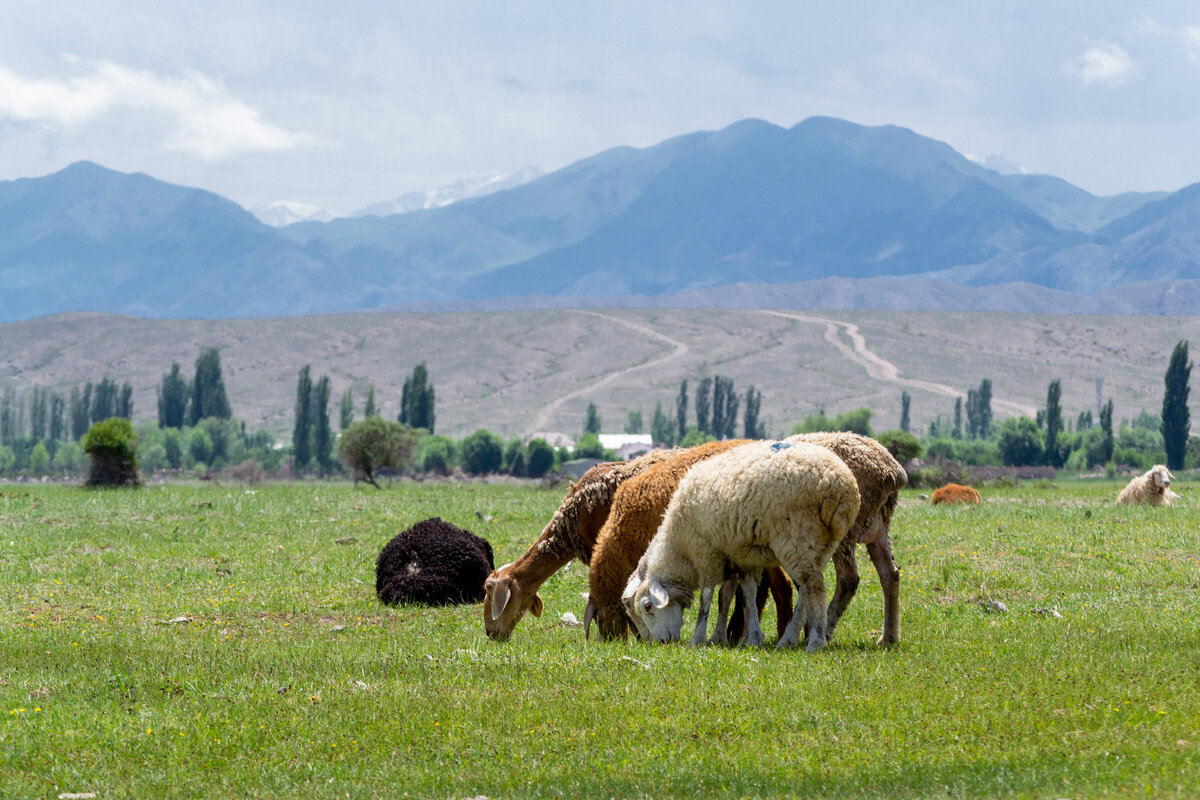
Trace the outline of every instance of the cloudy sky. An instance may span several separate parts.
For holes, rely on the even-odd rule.
[[[81,159],[217,192],[246,205],[291,199],[345,212],[413,190],[534,165],[550,170],[616,145],[648,146],[672,136],[755,117],[788,127],[811,115],[832,115],[863,124],[900,124],[976,157],[998,155],[1029,171],[1055,174],[1097,194],[1177,188],[1200,180],[1200,4],[1165,0],[1013,3],[976,0],[898,4],[891,2],[714,2],[662,3],[568,0],[385,2],[85,0],[6,0],[0,10],[0,180],[43,175]]]

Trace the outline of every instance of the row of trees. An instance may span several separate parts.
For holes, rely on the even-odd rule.
[[[762,396],[753,385],[748,387],[743,398],[735,391],[733,379],[722,376],[703,377],[696,386],[693,405],[695,422],[689,425],[689,400],[688,379],[682,381],[676,398],[674,418],[667,416],[660,403],[656,404],[649,432],[655,444],[680,445],[714,439],[729,439],[738,436],[738,419],[739,407],[743,410],[741,433],[745,438],[765,438],[765,425],[759,418]],[[601,421],[595,405],[589,403],[584,428],[584,434],[600,434]],[[630,411],[624,430],[626,434],[641,434],[643,430],[643,416],[641,411]]]
[[[204,418],[231,419],[232,414],[222,375],[219,352],[216,348],[208,348],[196,359],[194,375],[190,382],[183,377],[179,363],[173,363],[170,372],[163,376],[157,395],[158,427],[180,429],[185,426],[195,426]]]
[[[931,422],[924,449],[927,456],[973,465],[985,465],[994,461],[1008,465],[1037,465],[1057,468],[1088,469],[1112,463],[1147,468],[1154,463],[1165,462],[1170,469],[1182,469],[1200,456],[1200,442],[1189,436],[1190,422],[1188,406],[1190,369],[1188,341],[1180,341],[1172,352],[1164,378],[1165,389],[1161,414],[1157,416],[1144,411],[1114,430],[1114,410],[1111,398],[1100,408],[1098,422],[1090,411],[1081,412],[1068,426],[1062,405],[1061,380],[1050,381],[1045,404],[1033,419],[1023,416],[1007,418],[993,431],[991,408],[991,380],[983,380],[978,389],[969,390],[966,405],[966,427],[964,432],[961,398],[956,401],[953,430],[946,430],[940,418]],[[900,431],[908,431],[910,398],[905,391],[901,399]],[[809,419],[803,425],[810,428],[830,422],[822,419]],[[852,420],[838,420],[834,425],[852,425]],[[849,413],[861,415],[864,409]]]
[[[313,384],[310,364],[300,369],[297,385],[292,441],[293,469],[299,473],[315,467],[320,475],[327,476],[335,470],[333,450],[336,437],[330,423],[330,378],[324,374]],[[421,362],[405,380],[402,391],[401,408],[397,421],[401,427],[430,434],[434,433],[436,397],[425,362]],[[411,444],[393,428],[372,423],[355,434],[348,452],[352,454],[369,451],[377,454],[368,461],[379,467],[379,453],[411,449]],[[355,414],[353,388],[349,386],[342,395],[339,407],[339,428],[344,434],[355,427],[354,418]],[[379,418],[373,383],[368,390],[364,412],[364,422]],[[374,483],[374,469],[361,470],[362,462],[360,458],[351,467],[357,478]],[[388,456],[380,468],[392,470],[394,457]]]
[[[0,397],[0,444],[13,445],[25,438],[35,442],[46,441],[52,450],[53,443],[80,439],[93,423],[112,417],[131,419],[133,414],[132,387],[128,382],[120,385],[105,376],[98,384],[87,382],[82,388],[73,386],[68,397],[35,385],[25,398],[17,395],[14,389],[7,389]],[[28,398],[28,428],[26,424],[26,397]]]

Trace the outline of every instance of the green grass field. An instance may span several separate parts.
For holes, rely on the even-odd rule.
[[[859,556],[863,582],[830,647],[820,654],[585,641],[581,630],[559,624],[564,611],[583,616],[586,569],[575,563],[545,584],[546,615],[523,621],[507,644],[485,638],[479,605],[442,609],[380,607],[374,596],[374,559],[385,542],[413,522],[437,515],[489,538],[501,563],[520,554],[556,509],[562,492],[514,486],[399,484],[381,492],[342,484],[173,486],[107,493],[51,486],[0,485],[0,798],[43,798],[92,791],[97,798],[200,797],[442,798],[617,797],[1194,797],[1200,793],[1200,513],[1184,483],[1182,506],[1166,509],[1116,507],[1112,483],[985,489],[983,506],[935,509],[906,492],[892,530],[902,572],[902,644],[889,652],[874,648],[882,613],[879,587],[865,555]],[[983,609],[988,599],[1006,604],[1007,614]]]

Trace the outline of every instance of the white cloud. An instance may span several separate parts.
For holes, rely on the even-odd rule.
[[[1189,62],[1196,66],[1200,66],[1200,26],[1190,26],[1182,29],[1181,34],[1187,49],[1187,55]]]
[[[1110,42],[1100,42],[1089,50],[1074,63],[1075,70],[1085,83],[1096,83],[1119,84],[1126,80],[1133,71],[1133,63],[1127,52],[1118,45]]]
[[[122,110],[163,114],[171,121],[171,132],[165,144],[170,149],[186,152],[210,161],[247,152],[289,150],[311,143],[308,135],[291,132],[262,119],[257,110],[231,96],[224,87],[195,71],[180,77],[166,77],[103,60],[93,65],[90,72],[63,80],[24,77],[0,65],[0,117],[59,129],[80,127]],[[78,59],[66,58],[68,65],[78,66]]]
[[[1137,32],[1177,42],[1182,44],[1188,62],[1194,66],[1200,66],[1200,26],[1186,26],[1178,28],[1173,28],[1160,23],[1147,15],[1142,17],[1136,28]]]

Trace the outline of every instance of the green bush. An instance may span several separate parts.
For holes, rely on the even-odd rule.
[[[715,441],[715,437],[700,431],[697,426],[692,425],[687,428],[686,433],[679,443],[679,447],[692,447],[712,441]]]
[[[448,474],[455,465],[456,453],[455,443],[450,437],[435,434],[422,437],[418,446],[417,462],[423,471],[436,473],[444,475]]]
[[[93,424],[84,436],[81,443],[83,449],[91,459],[91,465],[85,484],[91,486],[138,486],[141,482],[138,472],[137,449],[139,437],[128,418],[111,417]]]
[[[536,478],[542,477],[548,473],[554,465],[555,455],[554,450],[544,438],[532,438],[526,446],[527,457],[526,470],[529,477]]]
[[[375,479],[375,473],[382,470],[397,470],[406,464],[417,441],[412,430],[401,423],[389,421],[377,416],[373,416],[351,425],[342,433],[339,443],[339,456],[343,464],[353,471],[355,483],[361,480],[381,489]]]
[[[501,466],[503,454],[503,442],[497,435],[485,429],[479,429],[464,439],[460,446],[462,465],[465,471],[474,475],[480,475],[497,472]]]
[[[922,452],[922,446],[915,436],[909,432],[897,429],[881,432],[876,438],[899,462],[903,463],[919,457]]]
[[[574,458],[579,459],[587,458],[602,459],[605,457],[605,451],[597,435],[589,432],[582,435],[576,444],[573,453]]]
[[[1044,455],[1044,434],[1035,421],[1026,416],[1006,418],[1001,425],[997,443],[1003,463],[1009,466],[1041,465]]]

